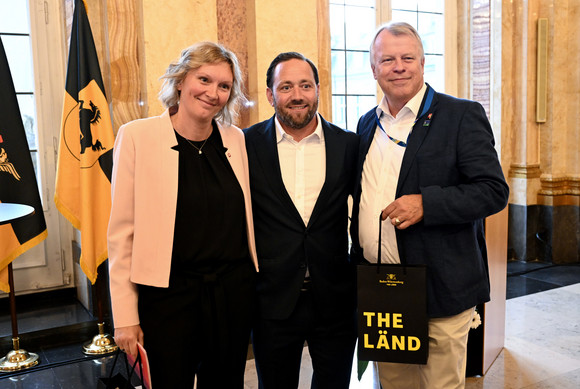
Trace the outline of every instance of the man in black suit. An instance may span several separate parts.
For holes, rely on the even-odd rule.
[[[422,78],[425,60],[421,40],[414,28],[408,24],[393,22],[380,27],[371,45],[371,69],[385,96],[380,104],[361,117],[357,129],[360,139],[360,154],[351,230],[353,260],[376,262],[379,241],[382,249],[381,261],[389,263],[423,264],[427,266],[427,307],[429,319],[429,357],[427,365],[378,364],[382,388],[464,388],[467,337],[476,305],[489,301],[489,280],[483,220],[506,207],[509,192],[494,146],[493,133],[483,108],[480,104],[435,92]],[[382,212],[383,225],[382,239],[379,239],[376,218]]]
[[[257,290],[259,311],[253,333],[253,343],[260,388],[271,389],[294,389],[298,387],[302,351],[306,341],[312,359],[313,369],[312,388],[348,389],[356,335],[355,302],[355,269],[348,257],[348,212],[347,199],[353,188],[358,150],[358,137],[327,122],[317,113],[319,80],[316,66],[301,54],[290,52],[278,55],[272,62],[267,72],[267,98],[276,111],[274,116],[245,130],[259,267]]]

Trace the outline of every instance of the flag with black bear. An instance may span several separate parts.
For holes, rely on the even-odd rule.
[[[112,124],[95,46],[84,3],[80,0],[75,0],[75,9],[73,18],[60,139],[56,183],[55,202],[58,209],[81,233],[81,255],[80,264],[83,271],[92,283],[96,282],[98,266],[108,258],[107,250],[106,233],[111,205],[110,182],[112,167],[112,151],[114,143]]]
[[[0,38],[0,203],[15,203],[28,205],[33,207],[35,211],[33,215],[11,223],[0,225],[0,289],[9,293],[8,276],[8,266],[15,258],[44,240],[47,235],[46,225],[35,173],[14,86],[2,40]]]

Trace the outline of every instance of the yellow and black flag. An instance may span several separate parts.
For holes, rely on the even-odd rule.
[[[84,2],[80,0],[75,0],[75,8],[72,27],[58,158],[55,199],[56,207],[81,233],[81,268],[92,283],[96,282],[98,266],[108,258],[106,234],[111,204],[110,183],[112,167],[112,152],[114,141],[111,119],[93,38]]]
[[[18,104],[15,90],[3,44],[0,38],[0,203],[15,203],[29,205],[36,210],[32,216],[7,224],[0,225],[0,289],[9,292],[7,267],[15,258],[44,240],[47,235],[46,225],[35,173],[23,123]]]

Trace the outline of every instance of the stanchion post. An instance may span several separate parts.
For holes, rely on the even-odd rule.
[[[37,354],[27,352],[26,350],[20,349],[20,340],[18,332],[14,285],[12,262],[8,266],[8,280],[10,289],[9,294],[10,309],[12,326],[12,330],[13,350],[0,360],[0,371],[4,372],[21,370],[35,366],[39,363],[39,358]]]

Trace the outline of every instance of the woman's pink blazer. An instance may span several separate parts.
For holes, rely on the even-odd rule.
[[[116,138],[113,155],[114,160],[112,182],[112,206],[108,230],[108,243],[110,291],[115,328],[139,324],[137,304],[137,284],[141,284],[159,287],[168,287],[170,274],[178,184],[178,151],[173,149],[177,142],[168,111],[161,115],[128,123],[120,128]],[[234,126],[226,127],[218,124],[228,160],[243,191],[245,200],[248,241],[250,256],[258,270],[254,236],[247,157],[244,136],[241,130]],[[192,225],[192,229],[204,227]]]

